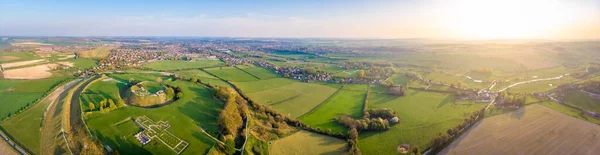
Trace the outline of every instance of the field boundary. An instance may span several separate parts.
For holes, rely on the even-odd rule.
[[[259,80],[263,80],[257,76],[254,75],[236,66],[234,66],[235,68],[248,74]]]
[[[342,85],[341,87],[332,94],[325,100],[316,106],[314,107],[310,110],[302,115],[296,118],[299,119],[300,119],[305,116],[309,114],[314,112],[317,108],[321,107],[324,103],[328,102],[333,96],[337,95],[339,91],[341,91],[344,87],[346,85]]]

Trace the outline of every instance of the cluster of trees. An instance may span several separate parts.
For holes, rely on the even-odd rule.
[[[407,90],[407,87],[405,86],[398,86],[390,85],[388,91],[389,94],[391,95],[400,96],[404,96]]]
[[[213,88],[213,92],[215,96],[226,101],[223,109],[220,114],[218,118],[219,128],[223,135],[222,140],[226,141],[225,142],[225,146],[221,146],[221,148],[225,153],[229,154],[233,154],[236,152],[235,147],[235,141],[236,137],[241,136],[245,136],[242,134],[238,134],[243,125],[243,122],[249,112],[248,108],[247,103],[244,98],[243,98],[232,89],[228,87],[218,86]]]
[[[351,128],[356,128],[357,130],[378,131],[384,130],[388,130],[390,126],[390,120],[397,116],[397,112],[391,109],[387,108],[381,109],[369,109],[364,111],[364,117],[361,119],[353,119],[352,117],[345,115],[334,118],[336,122],[344,126]]]
[[[102,113],[108,112],[125,106],[125,102],[121,99],[117,99],[117,101],[115,104],[114,100],[105,98],[99,102],[98,107],[93,103],[89,103],[89,109],[90,111],[94,111],[98,110]]]
[[[481,110],[471,113],[468,118],[465,118],[463,122],[455,127],[446,131],[446,133],[441,133],[437,136],[431,139],[430,142],[432,145],[432,150],[442,149],[445,144],[448,143],[450,138],[458,133],[463,130],[470,125],[474,123],[479,119],[483,118],[484,113],[486,109],[481,109]]]
[[[397,112],[389,108],[384,108],[380,109],[369,109],[366,114],[370,116],[372,118],[392,119],[392,118],[397,116]]]
[[[510,95],[505,91],[499,94],[496,99],[497,102],[504,106],[517,106],[521,107],[524,105],[525,105],[526,100],[526,96],[521,94]]]
[[[388,119],[376,118],[375,118],[353,119],[352,117],[345,115],[334,118],[336,119],[335,120],[335,121],[340,124],[347,127],[354,127],[358,129],[358,130],[377,131],[388,130],[390,126]]]
[[[165,89],[165,94],[168,100],[169,99],[174,99],[172,98],[179,99],[183,97],[183,95],[184,95],[182,90],[181,87],[178,86],[176,87],[169,85],[164,85],[168,88]]]
[[[348,148],[349,148],[348,152],[351,154],[356,155],[360,155],[361,153],[359,148],[358,147],[358,133],[357,129],[353,127],[348,131],[347,136]]]

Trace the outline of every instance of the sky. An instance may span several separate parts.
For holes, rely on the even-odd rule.
[[[111,0],[95,1],[42,1],[0,0],[0,36],[186,36],[209,37],[255,37],[308,38],[420,38],[443,39],[600,39],[600,0],[397,0],[393,1],[377,0],[362,1],[354,0],[332,0],[328,1],[306,0],[274,0],[182,1],[172,0],[168,1],[138,0],[116,1]]]

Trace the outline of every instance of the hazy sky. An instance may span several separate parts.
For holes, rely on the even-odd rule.
[[[299,1],[285,0],[261,1],[252,0],[206,1],[154,1],[150,0],[136,1],[117,1],[105,0],[96,2],[84,1],[44,1],[0,0],[0,35],[51,36],[211,36],[234,37],[316,37],[339,38],[433,38],[456,39],[494,39],[517,38],[562,39],[600,39],[600,0],[423,0],[389,1],[368,0],[362,1],[341,0],[323,1],[303,0]]]

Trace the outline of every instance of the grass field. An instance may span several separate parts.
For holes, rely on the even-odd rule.
[[[529,154],[594,154],[600,150],[600,126],[563,114],[538,104],[534,104],[513,112],[486,118],[477,124],[441,152],[441,154],[517,154],[526,152]]]
[[[264,90],[251,93],[247,93],[251,98],[263,104],[269,105],[279,112],[285,115],[288,115],[295,118],[300,116],[308,112],[315,107],[320,104],[332,95],[337,89],[327,86],[317,84],[296,82],[279,87],[275,87],[271,89]],[[247,87],[252,88],[253,86]],[[243,86],[241,89],[244,90]]]
[[[156,70],[174,70],[181,69],[196,68],[200,68],[211,67],[220,66],[224,64],[222,61],[218,60],[202,60],[194,61],[174,60],[164,60],[160,61],[154,61],[149,63],[143,66]]]
[[[208,132],[217,136],[217,118],[223,105],[221,102],[213,98],[209,89],[201,85],[179,80],[175,81],[164,80],[163,82],[167,84],[181,87],[185,94],[184,97],[171,104],[163,106],[159,108],[142,108],[130,106],[118,109],[105,114],[95,113],[88,116],[87,121],[92,133],[109,146],[114,149],[118,149],[120,153],[127,154],[175,154],[172,150],[165,145],[158,141],[153,141],[143,147],[132,135],[140,130],[131,119],[140,116],[146,116],[155,121],[164,121],[169,122],[170,126],[169,131],[174,135],[189,143],[191,147],[184,150],[182,154],[203,154],[214,145],[214,141],[199,130],[198,125]],[[132,77],[140,80],[149,79],[154,80],[160,76],[153,74],[114,74],[110,77],[120,80],[125,81]]]
[[[565,103],[585,110],[600,113],[600,101],[599,99],[595,99],[591,97],[586,93],[581,91],[575,90],[573,90],[568,92],[567,91]]]
[[[187,70],[183,71],[178,71],[173,73],[178,74],[182,74],[186,76],[186,78],[190,78],[194,76],[200,80],[202,81],[200,82],[207,83],[213,85],[223,86],[232,87],[231,85],[209,74],[204,71],[200,70]]]
[[[314,110],[299,118],[303,122],[313,127],[316,127],[324,129],[330,129],[335,132],[347,133],[347,128],[335,122],[333,119],[338,116],[345,115],[349,115],[354,118],[360,119],[362,116],[362,107],[367,89],[367,85],[347,85],[343,88],[328,100]]]
[[[34,80],[6,80],[0,79],[0,104],[3,106],[0,109],[0,119],[7,117],[10,114],[17,112],[21,108],[25,107],[27,104],[31,103],[42,96],[44,93],[52,88],[52,86],[63,80],[67,77],[59,77],[57,78],[44,79]]]
[[[370,108],[391,108],[398,112],[398,116],[400,119],[400,123],[391,127],[388,131],[382,132],[361,132],[358,145],[362,152],[368,152],[374,154],[394,154],[397,152],[396,147],[402,144],[408,144],[422,148],[426,148],[430,146],[429,141],[432,138],[443,132],[460,124],[466,116],[464,114],[479,110],[485,106],[485,104],[471,103],[452,103],[456,99],[451,95],[438,93],[414,91],[409,89],[406,96],[400,97],[390,96],[386,94],[371,93],[369,100]]]
[[[253,81],[260,80],[255,77],[237,68],[233,67],[214,67],[216,68],[211,68],[205,69],[206,71],[211,73],[221,78],[232,81],[237,82]]]
[[[330,137],[306,131],[303,130],[284,138],[275,141],[270,145],[270,149],[269,154],[273,154],[275,155],[282,154],[296,154],[300,155],[309,154],[341,154],[345,151],[347,143],[343,140]]]
[[[275,73],[275,72],[265,68],[254,66],[253,67],[243,68],[239,68],[259,78],[265,80],[263,79],[268,79],[281,77],[281,76]]]
[[[73,63],[73,66],[80,69],[86,69],[91,68],[95,66],[97,66],[97,61],[92,59],[80,58],[76,58],[78,59],[70,59],[66,61],[69,62]]]
[[[94,103],[96,108],[100,107],[99,103],[104,99],[112,99],[115,104],[118,99],[121,99],[120,92],[119,94],[120,90],[121,89],[125,87],[125,83],[119,82],[115,80],[110,80],[110,78],[108,79],[100,80],[93,83],[89,85],[87,89],[81,94],[80,98],[81,102],[81,106],[84,111],[89,111],[89,105],[90,103]]]
[[[566,76],[560,79],[543,81],[539,81],[528,83],[518,85],[507,89],[508,92],[515,93],[525,93],[544,92],[549,91],[556,88],[561,85],[563,84],[570,83],[575,81],[575,79],[569,76]],[[497,88],[500,89],[500,87]]]
[[[0,63],[5,63],[21,61],[34,60],[42,58],[36,55],[31,52],[0,52]]]
[[[243,91],[245,93],[252,93],[262,91],[279,87],[282,87],[293,83],[297,83],[298,81],[293,80],[284,78],[274,78],[272,79],[255,81],[247,82],[235,82],[235,84],[239,86]]]

